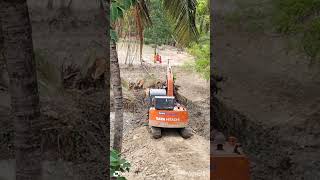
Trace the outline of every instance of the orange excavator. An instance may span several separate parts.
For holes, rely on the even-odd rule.
[[[148,105],[149,112],[148,113],[148,124],[151,129],[152,136],[156,139],[162,137],[161,132],[162,128],[174,128],[178,129],[182,137],[187,138],[192,137],[192,130],[188,127],[189,121],[189,117],[187,109],[176,100],[174,94],[174,80],[173,75],[172,68],[169,61],[168,62],[166,79],[166,83],[164,87],[160,89],[147,89],[146,94]]]
[[[172,69],[168,60],[166,80],[166,86],[160,89],[146,89],[146,96],[149,103],[148,122],[153,137],[157,139],[161,137],[161,132],[162,128],[178,128],[182,137],[187,138],[192,137],[192,132],[190,128],[188,128],[189,118],[187,109],[182,105],[177,102],[174,96],[174,79]],[[210,180],[250,180],[250,169],[248,157],[243,152],[240,145],[235,137],[229,137],[227,140],[222,133],[218,133],[214,138],[210,148]]]

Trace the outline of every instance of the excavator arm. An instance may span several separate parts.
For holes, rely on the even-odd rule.
[[[171,66],[169,61],[168,59],[167,74],[166,78],[167,92],[167,96],[174,96],[174,89],[173,74]]]

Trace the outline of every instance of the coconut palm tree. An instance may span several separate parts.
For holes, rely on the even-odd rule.
[[[144,0],[112,0],[110,17],[111,19],[111,28],[110,33],[111,37],[110,48],[110,59],[111,79],[111,83],[113,90],[114,96],[115,118],[114,131],[115,129],[113,148],[121,152],[122,143],[123,117],[123,104],[120,71],[116,47],[117,35],[115,30],[116,22],[122,19],[125,13],[132,10],[136,13],[135,18],[139,36],[140,38],[140,56],[141,58],[143,39],[142,33],[143,29],[143,25],[150,25],[151,23],[148,11],[147,4]],[[189,43],[189,42],[198,38],[198,33],[195,22],[196,0],[162,0],[164,6],[167,12],[171,16],[171,21],[176,25],[174,30],[176,39],[180,44],[185,45]]]
[[[16,179],[19,180],[35,179],[36,180],[41,178],[41,164],[39,151],[40,149],[40,143],[38,137],[39,133],[37,125],[40,116],[39,97],[36,71],[33,48],[32,35],[32,28],[30,22],[28,9],[26,0],[8,0],[4,1],[1,1],[1,29],[3,32],[4,54],[10,81],[10,85],[9,89],[11,97],[11,107],[14,118],[15,136],[14,145],[15,143],[16,161]]]
[[[118,61],[118,57],[116,48],[116,44],[113,40],[110,44],[110,66],[111,82],[113,91],[114,99],[115,120],[114,129],[114,137],[113,148],[119,151],[120,153],[122,146],[122,142],[123,122],[123,104],[122,87],[120,75],[120,70]]]
[[[1,26],[0,24],[0,88],[6,88],[4,89],[8,88],[9,84],[9,81],[8,77],[5,63],[5,60],[3,56],[3,35],[2,31]],[[1,20],[0,22],[1,24]]]

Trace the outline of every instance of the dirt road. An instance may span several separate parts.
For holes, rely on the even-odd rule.
[[[134,130],[124,138],[124,157],[133,164],[130,173],[126,174],[128,179],[136,180],[161,179],[173,180],[196,179],[209,179],[209,141],[205,140],[203,137],[196,135],[189,139],[183,139],[176,131],[166,131],[161,139],[153,140],[146,127],[141,127]]]

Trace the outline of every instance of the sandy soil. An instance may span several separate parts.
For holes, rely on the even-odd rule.
[[[206,102],[209,105],[208,101],[210,97],[210,81],[207,81],[204,79],[198,74],[194,73],[190,71],[186,71],[186,70],[180,67],[174,67],[174,71],[176,78],[175,84],[180,87],[179,88],[179,92],[187,98],[191,100],[196,103]]]
[[[191,179],[189,180],[198,179],[209,179],[209,146],[209,141],[195,134],[191,139],[183,139],[176,131],[167,131],[161,139],[156,140],[152,139],[146,127],[141,127],[134,130],[126,136],[123,143],[124,143],[123,155],[132,163],[132,168],[130,172],[126,174],[128,179],[137,180],[150,179],[163,179],[178,180]]]
[[[133,113],[128,112],[124,112],[123,116],[124,116],[124,122],[123,129],[124,135],[127,135],[130,131],[131,130],[138,127],[139,125],[140,127],[142,122],[143,124],[143,119],[136,116],[138,115]],[[114,119],[115,114],[114,112],[110,112],[110,127],[115,127],[114,126],[115,118]],[[114,129],[112,128],[110,130],[111,137],[110,135],[110,141],[112,144],[113,140]]]
[[[166,67],[168,60],[169,60],[172,66],[176,66],[184,64],[186,62],[194,60],[194,57],[190,55],[187,52],[183,51],[179,51],[178,53],[178,49],[176,47],[165,45],[164,45],[157,48],[159,55],[161,55],[162,61],[163,61],[161,65]],[[126,60],[128,49],[128,43],[122,41],[118,43],[118,49],[119,63],[124,64]],[[150,45],[144,45],[143,47],[143,51],[142,58],[146,63],[153,64],[153,62],[154,48]],[[133,52],[132,56],[128,57],[128,59],[133,59],[132,63],[137,65],[140,64],[138,49],[138,44],[136,44],[136,45],[132,47],[134,54]]]

